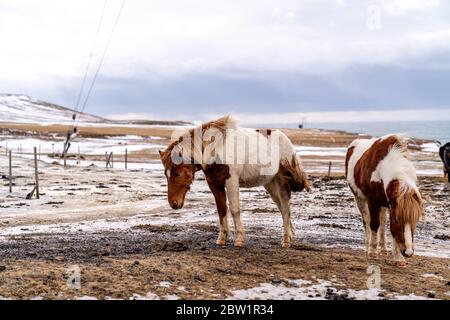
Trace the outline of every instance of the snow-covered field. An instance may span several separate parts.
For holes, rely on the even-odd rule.
[[[0,117],[1,121],[6,122],[42,123],[60,123],[69,122],[72,118],[73,111],[64,107],[63,107],[38,100],[25,95],[20,95],[0,94]],[[105,120],[103,118],[86,114],[83,114],[80,119],[81,121],[96,122]]]

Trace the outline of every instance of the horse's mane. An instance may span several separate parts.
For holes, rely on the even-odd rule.
[[[405,134],[390,134],[392,135],[388,135],[388,137],[390,136],[396,139],[396,140],[392,148],[397,150],[401,153],[406,156],[408,153],[408,143],[409,143],[411,139]]]
[[[404,224],[408,223],[414,227],[415,227],[423,212],[423,201],[419,192],[414,188],[401,186],[400,194],[397,197],[395,212],[398,219]]]
[[[227,129],[232,129],[237,128],[237,121],[231,115],[227,115],[220,118],[204,123],[199,126],[189,129],[186,133],[182,135],[176,140],[171,142],[168,146],[164,151],[160,152],[161,157],[164,167],[168,167],[171,163],[171,157],[173,149],[180,143],[181,143],[186,135],[190,136],[192,143],[195,137],[194,134],[196,131],[201,130],[202,135],[206,130],[213,128],[225,133]]]
[[[395,137],[395,141],[390,149],[388,156],[392,156],[389,162],[392,167],[389,169],[395,168],[395,178],[398,179],[399,186],[396,202],[395,214],[400,221],[404,224],[408,223],[415,227],[423,212],[423,201],[420,193],[416,185],[417,181],[417,178],[414,167],[408,158],[408,143],[411,139],[403,134],[394,134],[389,136]]]

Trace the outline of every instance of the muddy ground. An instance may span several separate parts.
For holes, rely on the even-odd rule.
[[[100,298],[109,297],[127,299],[137,293],[145,296],[149,291],[161,297],[173,295],[187,299],[205,299],[225,298],[230,295],[232,290],[256,287],[261,283],[288,284],[290,279],[300,279],[309,280],[322,279],[340,283],[336,288],[366,289],[368,262],[360,250],[326,249],[316,245],[297,243],[290,249],[281,249],[276,241],[251,241],[246,248],[219,248],[212,244],[216,234],[210,230],[210,225],[199,225],[197,230],[194,226],[179,231],[155,230],[141,233],[129,232],[112,232],[96,234],[19,237],[9,243],[8,248],[2,247],[2,263],[6,269],[0,273],[0,295],[11,298],[30,298],[38,296],[48,299],[62,299],[85,295]],[[383,293],[379,297],[388,297],[390,293],[409,294],[448,299],[449,283],[448,260],[422,257],[415,257],[409,261],[407,268],[400,269],[383,261],[369,263],[381,265]],[[67,268],[75,263],[81,267],[81,290],[71,290],[67,285]],[[435,274],[436,278],[424,278],[425,274]],[[162,282],[171,283],[167,288]],[[338,298],[330,294],[329,298]]]
[[[326,280],[333,284],[325,293],[310,293],[310,298],[344,299],[352,297],[338,290],[367,290],[367,266],[376,264],[381,267],[381,290],[377,295],[378,299],[412,295],[450,300],[449,190],[438,177],[421,177],[420,186],[426,200],[425,217],[418,227],[416,238],[416,255],[407,261],[407,268],[400,268],[390,263],[389,257],[367,262],[363,250],[363,232],[359,214],[355,210],[352,197],[342,177],[326,178],[318,176],[311,177],[314,188],[313,192],[294,194],[292,201],[292,218],[296,231],[296,240],[290,249],[281,249],[281,216],[263,188],[243,189],[241,195],[242,219],[247,232],[247,247],[234,249],[231,238],[225,249],[214,244],[217,233],[217,220],[213,199],[202,176],[198,176],[182,210],[172,211],[166,203],[165,180],[161,170],[108,170],[96,167],[63,169],[62,166],[40,163],[42,199],[24,200],[32,185],[32,169],[29,159],[16,159],[17,168],[21,168],[21,173],[15,180],[14,193],[6,193],[6,181],[2,180],[0,207],[0,298],[26,298],[63,299],[87,296],[102,299],[110,297],[127,299],[139,296],[167,298],[198,299],[226,298],[232,296],[234,291],[256,287],[263,283],[269,283],[277,287],[292,287],[295,279],[310,280],[313,284]],[[81,286],[78,290],[68,286],[68,268],[77,265],[81,272]],[[0,171],[4,171],[6,159],[0,158]]]

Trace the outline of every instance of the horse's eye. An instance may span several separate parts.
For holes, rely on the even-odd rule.
[[[175,177],[179,177],[180,175],[180,174],[176,172],[177,173],[173,173],[172,176]]]

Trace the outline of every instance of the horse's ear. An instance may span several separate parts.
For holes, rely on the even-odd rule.
[[[158,150],[160,156],[162,157],[162,156],[164,152],[160,150]]]

